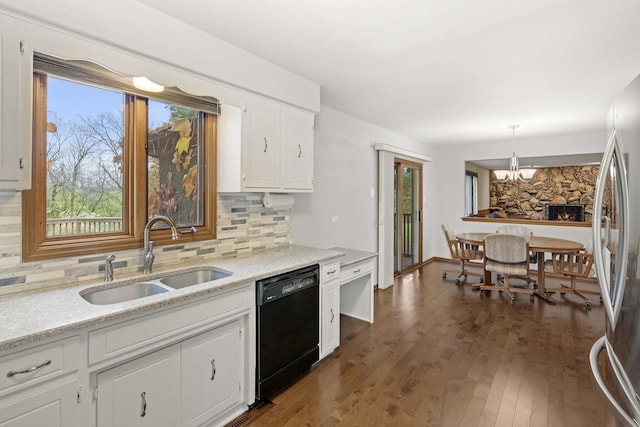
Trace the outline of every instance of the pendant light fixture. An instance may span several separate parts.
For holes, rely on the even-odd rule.
[[[520,169],[519,166],[519,161],[515,151],[515,131],[520,126],[517,124],[513,124],[508,126],[512,131],[512,145],[514,146],[514,150],[509,160],[509,170],[495,170],[494,172],[498,180],[506,182],[508,181],[515,182],[519,180],[528,181],[532,178],[536,171],[534,168]]]
[[[508,176],[508,180],[513,182],[518,179],[519,171],[519,164],[517,156],[513,150],[510,160],[510,164]],[[519,124],[508,125],[512,132],[512,143],[515,151],[515,129],[519,128]]]

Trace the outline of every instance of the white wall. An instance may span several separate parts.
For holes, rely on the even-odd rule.
[[[436,225],[444,223],[450,224],[456,232],[494,232],[497,226],[495,223],[481,222],[465,222],[461,220],[464,210],[464,182],[465,160],[482,160],[509,157],[514,148],[512,141],[496,142],[497,143],[467,144],[448,146],[437,146],[434,164],[437,175],[447,179],[440,179],[435,191],[437,207],[435,217]],[[607,139],[605,128],[605,118],[603,114],[603,130],[598,132],[531,139],[516,139],[515,151],[519,156],[528,157],[555,155],[566,155],[584,153],[603,153]],[[571,227],[536,225],[531,225],[532,232],[538,235],[565,238],[588,244],[591,239],[591,229],[587,227]],[[436,256],[449,257],[449,253],[441,232],[431,234],[432,237],[438,234],[434,244]]]
[[[322,247],[342,247],[377,252],[378,180],[378,162],[377,153],[372,146],[376,143],[386,143],[431,156],[431,149],[407,138],[371,124],[344,114],[322,105],[320,113],[316,118],[315,135],[315,181],[313,194],[295,194],[295,204],[291,211],[292,237],[294,243]],[[433,195],[433,163],[426,162],[424,166],[424,184],[425,234],[433,228],[433,204],[429,202]],[[339,216],[339,222],[333,223],[332,216]],[[422,252],[425,259],[429,257],[428,250]]]

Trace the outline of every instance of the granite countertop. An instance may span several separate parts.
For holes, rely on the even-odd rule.
[[[361,261],[363,261],[377,256],[377,253],[351,249],[339,247],[333,247],[333,248],[328,249],[332,251],[341,252],[345,254],[340,260],[340,264],[341,268],[343,268]]]
[[[192,286],[125,302],[106,305],[93,305],[84,300],[79,293],[85,289],[101,285],[109,286],[103,282],[95,282],[82,285],[64,286],[46,290],[20,293],[0,297],[0,351],[11,349],[15,347],[114,320],[123,319],[134,314],[164,307],[201,296],[210,294],[309,265],[340,258],[346,253],[340,250],[330,250],[294,245],[271,249],[247,255],[224,258],[202,264],[193,264],[185,268],[178,268],[156,272],[147,276],[131,276],[124,278],[116,278],[114,284],[123,280],[132,281],[153,279],[174,271],[190,269],[199,266],[211,266],[232,272],[231,276],[207,283]]]

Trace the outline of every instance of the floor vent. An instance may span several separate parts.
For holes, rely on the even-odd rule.
[[[225,425],[224,427],[241,427],[246,423],[257,418],[260,415],[266,410],[273,405],[270,401],[262,401],[257,403],[250,407],[248,411],[235,418],[235,419]]]

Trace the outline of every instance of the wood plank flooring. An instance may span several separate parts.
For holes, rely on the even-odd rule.
[[[298,382],[277,396],[242,426],[601,426],[610,425],[609,412],[591,377],[588,356],[591,345],[603,332],[603,309],[595,297],[592,311],[587,311],[576,296],[557,297],[559,303],[554,306],[537,299],[532,304],[527,295],[517,295],[515,304],[497,292],[486,292],[482,297],[468,285],[455,285],[452,280],[442,280],[441,273],[444,263],[434,262],[398,279],[392,288],[376,291],[374,325],[341,315],[341,346]]]

